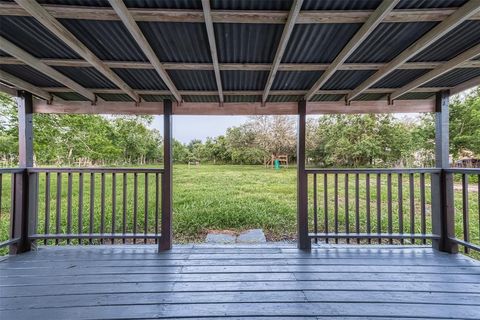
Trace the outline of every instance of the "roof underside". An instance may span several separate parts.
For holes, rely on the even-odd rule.
[[[293,0],[260,1],[248,0],[211,0],[210,5],[212,10],[214,37],[217,50],[220,80],[225,102],[261,102],[277,50],[282,40],[285,22],[260,20],[256,23],[247,17],[244,21],[220,17],[219,13],[243,11],[247,14],[284,13],[285,17],[292,8]],[[300,12],[300,17],[293,27],[268,95],[267,102],[292,102],[301,100],[359,30],[364,22],[353,19],[351,23],[344,21],[309,22],[306,15],[341,11],[350,14],[372,12],[381,4],[381,0],[304,0]],[[176,100],[168,86],[152,65],[142,49],[119,18],[103,20],[94,15],[89,19],[79,13],[78,18],[53,12],[50,8],[80,6],[77,10],[93,9],[113,11],[108,0],[36,0],[99,59],[108,63],[114,73],[146,101]],[[310,101],[341,101],[351,92],[467,2],[466,0],[400,0],[392,12],[407,10],[412,12],[440,10],[449,13],[440,19],[431,18],[419,21],[407,18],[405,22],[385,19],[365,38],[343,63],[311,97]],[[157,16],[151,19],[136,19],[138,26],[185,102],[219,102],[220,97],[205,22],[188,19],[184,22]],[[134,101],[131,97],[38,21],[13,1],[0,1],[0,36],[49,65],[59,72],[86,88],[105,101]],[[400,66],[356,96],[353,100],[387,100],[389,94],[401,88],[466,51],[480,44],[480,15],[474,15],[459,24]],[[88,98],[30,66],[23,61],[0,50],[0,70],[12,75],[64,100],[86,101]],[[397,100],[418,99],[431,99],[436,92],[480,79],[480,57],[476,56],[400,96]],[[203,15],[201,0],[124,0],[131,13],[136,10],[151,11],[179,10]],[[3,83],[21,89],[13,83]]]

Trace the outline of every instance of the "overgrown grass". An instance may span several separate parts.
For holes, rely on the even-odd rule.
[[[274,241],[295,239],[296,229],[296,173],[295,168],[277,170],[267,169],[262,166],[205,165],[196,166],[174,165],[174,241],[178,243],[202,241],[209,230],[227,230],[240,231],[252,228],[261,228],[265,230],[268,239]],[[3,181],[0,229],[2,242],[8,238],[10,186],[9,177],[4,174]],[[112,174],[105,174],[104,232],[112,232]],[[479,244],[478,192],[474,191],[469,194],[471,240]],[[138,174],[137,214],[136,232],[144,232],[145,184],[144,175]],[[75,234],[79,229],[78,221],[79,203],[79,175],[72,175],[71,230]],[[338,218],[339,232],[345,232],[346,211],[345,178],[340,174],[338,184]],[[133,174],[128,174],[127,179],[127,197],[126,214],[127,232],[132,232],[134,228],[134,207]],[[388,231],[388,200],[387,176],[383,175],[381,180],[380,197],[381,226],[383,233]],[[97,173],[95,181],[93,232],[101,232],[101,175]],[[59,232],[64,234],[67,230],[68,193],[67,174],[62,174],[61,211],[59,223]],[[149,175],[148,188],[148,232],[154,232],[156,204],[154,175]],[[359,175],[359,201],[360,231],[366,232],[367,209],[365,175]],[[123,196],[122,189],[123,175],[117,174],[115,217],[115,232],[122,232]],[[90,175],[85,174],[84,181],[82,233],[89,233],[90,197]],[[50,218],[49,229],[51,233],[55,233],[57,222],[56,175],[52,174],[50,181]],[[45,175],[41,174],[39,181],[38,233],[43,233],[45,229]],[[410,212],[408,175],[403,175],[403,232],[410,233]],[[350,233],[355,231],[355,213],[356,209],[355,196],[355,175],[349,175],[349,190],[348,205]],[[414,232],[421,233],[420,179],[419,175],[415,175],[414,202]],[[400,232],[398,217],[399,206],[397,176],[392,175],[392,217],[393,232]],[[372,232],[376,232],[377,224],[377,203],[376,176],[371,174],[370,203]],[[328,175],[328,184],[329,232],[333,231],[334,223],[334,184],[333,175]],[[323,232],[323,178],[318,176],[318,202],[319,232]],[[426,174],[426,231],[431,234],[430,179]],[[457,236],[461,237],[462,232],[461,201],[461,191],[457,190],[455,194],[457,213]],[[309,209],[312,214],[313,190],[311,176],[309,186]],[[310,218],[310,230],[313,230],[313,219]]]

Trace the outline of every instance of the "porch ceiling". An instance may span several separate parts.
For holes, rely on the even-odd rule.
[[[369,106],[365,101],[377,101],[364,111],[381,112],[379,101],[388,107],[389,97],[397,100],[392,107],[409,105],[409,113],[416,110],[408,100],[423,100],[431,107],[419,106],[418,111],[432,110],[434,104],[429,102],[438,91],[448,89],[455,93],[480,83],[480,0],[394,1],[318,1],[305,0],[243,1],[225,0],[203,1],[166,0],[144,1],[17,0],[0,2],[0,82],[15,89],[27,90],[44,100],[57,100],[50,106],[41,101],[38,112],[60,112],[70,106],[78,111],[90,101],[98,103],[115,102],[125,110],[138,103],[146,105],[137,112],[165,99],[181,102],[192,112],[202,113],[198,108],[205,108],[205,113],[234,114],[248,112],[233,108],[233,104],[249,103],[256,113],[263,112],[257,106],[266,105],[271,112],[285,113],[292,103],[305,99],[318,105],[311,110],[347,110],[345,103]],[[215,109],[232,103],[230,111]],[[93,107],[84,112],[102,112]]]

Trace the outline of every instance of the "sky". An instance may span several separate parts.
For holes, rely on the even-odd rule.
[[[173,120],[172,124],[173,128],[173,138],[182,142],[187,143],[194,139],[200,139],[204,142],[207,137],[216,137],[224,134],[229,127],[237,126],[244,123],[248,120],[248,116],[173,116]],[[155,116],[151,127],[161,131],[163,134],[163,117],[159,116]]]

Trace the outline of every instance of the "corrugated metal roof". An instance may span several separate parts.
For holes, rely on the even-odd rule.
[[[283,57],[282,62],[287,63],[327,63],[333,61],[338,54],[353,36],[362,24],[301,24],[294,27]]]
[[[56,70],[77,82],[83,86],[87,88],[115,88],[117,87],[93,67],[80,68],[70,67],[58,67],[54,67]]]
[[[401,87],[412,81],[417,78],[426,73],[430,71],[429,69],[399,69],[401,70],[396,70],[387,75],[387,76],[376,83],[371,87],[375,88],[392,88]]]
[[[113,69],[117,75],[119,75],[131,88],[141,90],[166,90],[167,88],[163,81],[158,74],[154,69]]]
[[[221,75],[223,90],[240,90],[238,91],[247,90],[263,90],[265,86],[267,79],[268,75],[268,71],[221,71]]]
[[[353,89],[359,85],[369,77],[376,71],[372,70],[358,70],[354,71],[350,70],[340,70],[335,72],[333,76],[323,85],[321,89],[328,90],[349,90]]]
[[[437,8],[459,7],[465,4],[469,0],[414,0],[416,1],[408,0],[402,0],[397,4],[396,9],[414,9]]]
[[[217,49],[219,58],[219,62],[228,63],[268,63],[272,62],[282,33],[283,25],[277,24],[243,24],[221,23],[216,23],[214,26]],[[205,42],[208,44],[208,40]]]
[[[161,62],[211,62],[211,57],[205,25],[202,23],[182,23],[160,22],[139,22],[138,24],[143,33]]]
[[[177,84],[177,89],[182,90],[197,90],[202,91],[217,90],[217,87],[214,73],[213,71],[201,70],[194,71],[186,70],[169,70],[167,71],[170,76],[173,82]]]
[[[166,99],[174,101],[175,99],[173,96],[169,95],[141,95],[142,99],[147,102],[161,102]]]
[[[88,99],[79,94],[75,92],[60,92],[58,93],[54,93],[54,95],[64,100],[71,101],[88,101]]]
[[[59,19],[61,23],[95,54],[99,59],[104,60],[131,61],[148,61],[143,53],[122,22],[118,21],[79,20],[65,19]]]
[[[201,9],[201,2],[197,0],[124,0],[127,7],[136,8],[155,8],[178,9]],[[38,0],[39,3],[43,4],[66,5],[88,6],[95,7],[106,7],[110,6],[108,0]]]
[[[345,98],[345,96],[344,95],[336,94],[317,94],[312,97],[311,101],[339,101]]]
[[[100,96],[99,97],[107,101],[129,101],[133,102],[134,101],[131,97],[126,94],[117,94],[105,93],[101,93],[96,95]]]
[[[458,68],[460,69],[455,69],[423,85],[423,87],[452,87],[474,78],[480,76],[480,68]]]
[[[212,9],[221,10],[283,10],[285,11],[290,10],[293,2],[292,0],[269,0],[265,1],[251,0],[212,0],[211,5]]]
[[[306,90],[310,89],[323,72],[317,71],[278,71],[275,78],[271,90]]]
[[[314,0],[305,0],[302,6],[302,10],[372,10],[376,9],[382,0],[320,0],[322,1]]]
[[[46,76],[32,68],[28,66],[24,65],[0,65],[0,69],[15,76],[36,86],[43,87],[63,87],[63,85]]]
[[[397,100],[419,100],[430,99],[435,96],[435,93],[421,92],[410,92],[403,95],[396,99]]]
[[[268,97],[267,102],[297,102],[303,99],[303,96],[301,95],[274,95]]]
[[[38,23],[34,18],[28,17],[0,16],[0,35],[16,45],[30,53],[36,57],[41,58],[53,58],[76,59],[80,57],[69,48],[53,34]]]
[[[459,54],[480,43],[480,21],[466,21],[451,31],[443,37],[427,48],[412,58],[411,61],[446,61],[453,58]]]
[[[353,100],[359,101],[363,101],[380,100],[385,100],[387,99],[387,95],[383,93],[365,93],[361,94]]]
[[[182,97],[185,102],[198,102],[200,103],[205,102],[203,103],[212,102],[219,102],[219,98],[218,95],[205,95],[207,96],[199,95],[186,95]]]
[[[227,102],[260,102],[261,100],[261,96],[257,95],[258,96],[252,95],[247,96],[231,95],[228,95],[224,96],[224,101]]]
[[[383,23],[379,25],[357,49],[349,58],[346,62],[357,63],[361,62],[365,63],[388,62],[407,48],[437,24],[437,22],[418,22],[414,23]]]

